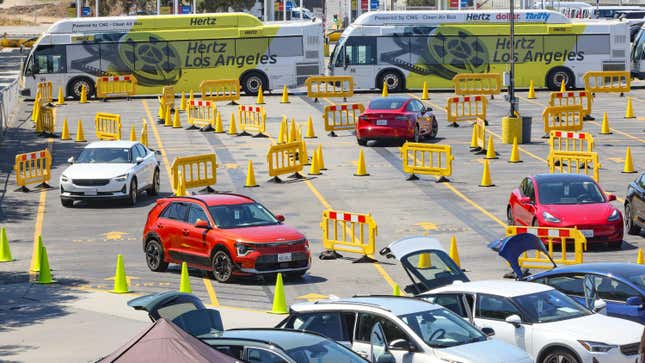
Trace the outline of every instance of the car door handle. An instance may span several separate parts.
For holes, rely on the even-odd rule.
[[[183,230],[183,235],[186,236],[190,235],[189,234],[189,231],[186,229]]]

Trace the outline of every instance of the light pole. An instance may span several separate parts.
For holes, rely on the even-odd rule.
[[[510,63],[509,82],[508,91],[508,95],[510,103],[510,113],[509,117],[514,118],[516,114],[517,106],[517,101],[514,96],[514,68],[515,64],[514,53],[515,48],[514,39],[514,27],[515,23],[514,10],[514,0],[510,0]]]

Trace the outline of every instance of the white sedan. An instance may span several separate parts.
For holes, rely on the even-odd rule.
[[[516,345],[527,351],[537,363],[633,363],[638,361],[638,351],[643,325],[630,321],[611,317],[591,312],[567,296],[549,286],[527,282],[498,280],[471,282],[457,282],[417,296],[448,308],[481,328],[492,328],[495,332],[495,337]]]
[[[155,152],[147,148],[141,143],[129,141],[101,141],[88,144],[77,158],[71,157],[68,161],[72,164],[60,175],[60,196],[62,205],[66,207],[72,207],[75,200],[120,199],[127,200],[130,205],[136,205],[138,193],[145,190],[150,195],[156,195],[159,191],[160,184],[159,175],[159,163],[156,158]]]

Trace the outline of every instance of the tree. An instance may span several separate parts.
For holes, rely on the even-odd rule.
[[[231,8],[235,11],[241,11],[246,10],[252,8],[256,1],[257,0],[203,0],[197,5],[198,12],[227,12]]]

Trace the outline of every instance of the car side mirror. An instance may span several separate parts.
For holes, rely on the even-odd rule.
[[[397,339],[393,341],[388,345],[388,349],[393,350],[401,350],[405,351],[412,352],[416,351],[416,347],[407,340],[403,339]]]
[[[643,303],[643,301],[641,297],[637,296],[631,296],[626,299],[626,304],[632,306],[641,306]]]
[[[392,354],[388,352],[386,352],[377,358],[377,359],[375,363],[396,363],[396,360]]]
[[[141,164],[144,160],[144,158],[142,157],[138,157],[135,159],[136,163],[137,164]]]
[[[530,204],[532,202],[530,197],[528,197],[524,196],[519,199],[519,202],[522,204]]]
[[[73,156],[72,156],[68,158],[67,161],[69,164],[73,164],[74,162],[75,161]]]
[[[520,316],[514,314],[507,317],[506,316],[505,322],[506,322],[513,325],[516,328],[520,327],[520,326],[522,322]]]
[[[211,229],[210,224],[207,222],[209,221],[201,220],[197,220],[194,225],[196,227],[194,228]]]
[[[279,214],[274,217],[280,222],[284,222],[285,220],[285,219],[284,215]]]
[[[615,201],[617,199],[615,195],[613,194],[607,194],[607,200],[610,201]]]
[[[594,301],[593,307],[593,311],[595,312],[599,312],[603,311],[606,307],[607,306],[606,302],[602,299],[598,299]]]
[[[491,337],[495,335],[495,330],[489,327],[483,327],[481,330],[486,336]]]

